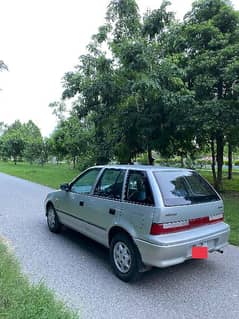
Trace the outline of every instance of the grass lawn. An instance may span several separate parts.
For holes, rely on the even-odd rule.
[[[231,228],[230,237],[230,243],[239,246],[239,193],[237,194],[233,194],[223,195],[224,202],[225,208],[225,221],[229,224]]]
[[[0,172],[4,172],[8,174],[20,177],[37,183],[55,188],[59,188],[60,184],[71,181],[74,177],[80,173],[78,170],[70,168],[66,164],[62,164],[58,166],[54,164],[48,164],[42,167],[36,164],[32,165],[25,163],[18,163],[15,165],[11,162],[0,162]],[[223,181],[224,187],[224,191],[222,194],[224,200],[225,206],[225,221],[231,226],[230,243],[234,244],[239,246],[239,171],[233,173],[233,178],[230,182],[226,177],[226,172],[224,172]],[[200,173],[210,182],[212,182],[212,176],[210,171],[200,170]]]
[[[80,173],[79,170],[70,168],[67,164],[61,164],[57,165],[53,164],[49,164],[42,166],[35,164],[31,165],[27,163],[18,163],[15,166],[13,162],[4,162],[0,161],[0,172],[6,173],[15,176],[44,185],[54,188],[58,189],[60,185],[71,180]]]
[[[225,170],[223,173],[223,191],[221,195],[222,195],[224,202],[225,209],[225,213],[224,217],[226,222],[230,225],[231,229],[230,238],[230,243],[239,246],[239,171],[233,172],[233,179],[228,181],[227,177],[227,173]],[[213,180],[211,171],[200,170],[200,174],[202,174],[208,181],[212,183]]]
[[[18,263],[12,255],[7,249],[0,239],[0,314],[0,318],[5,319],[47,319],[74,319],[78,318],[78,315],[67,309],[65,307],[61,302],[57,301],[52,292],[49,291],[43,284],[33,285],[21,274]]]
[[[223,190],[226,193],[230,191],[239,193],[239,171],[237,170],[238,171],[233,171],[233,178],[232,180],[228,180],[227,177],[227,171],[223,171]],[[211,171],[207,170],[199,170],[200,174],[202,174],[208,181],[212,183],[213,181],[213,179]]]

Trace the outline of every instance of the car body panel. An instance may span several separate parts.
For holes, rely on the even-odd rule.
[[[201,246],[208,247],[208,251],[211,252],[220,250],[227,245],[229,233],[229,226],[222,222],[212,225],[198,227],[192,230],[179,232],[170,235],[150,236],[152,237],[150,242],[144,241],[140,239],[135,239],[135,242],[142,256],[142,260],[145,264],[162,268],[178,264],[183,262],[188,259],[192,258],[192,247],[197,246]]]

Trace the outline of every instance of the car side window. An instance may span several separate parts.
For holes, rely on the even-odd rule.
[[[105,170],[102,175],[96,186],[94,193],[94,195],[98,196],[105,197],[112,199],[120,200],[121,198],[122,191],[125,173],[125,170],[119,169],[105,169]]]
[[[154,201],[153,196],[146,172],[142,171],[138,171],[130,170],[128,174],[126,189],[125,195],[125,199],[126,201],[144,205],[148,205],[152,206],[154,205]]]
[[[93,168],[87,171],[82,175],[74,182],[73,183],[70,190],[75,193],[89,194],[91,192],[94,185],[97,177],[101,169],[102,168]]]

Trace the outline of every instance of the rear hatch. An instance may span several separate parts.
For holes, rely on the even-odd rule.
[[[223,221],[223,216],[224,212],[223,203],[220,197],[208,182],[197,173],[195,171],[185,170],[162,170],[160,171],[155,171],[154,175],[160,190],[163,204],[159,210],[159,214],[155,214],[155,218],[152,225],[151,232],[152,235],[167,234],[173,232],[181,231],[203,226]]]

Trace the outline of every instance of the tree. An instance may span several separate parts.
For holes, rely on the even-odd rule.
[[[79,121],[78,117],[73,113],[69,117],[59,122],[55,130],[51,136],[49,140],[50,147],[51,149],[51,153],[57,157],[57,162],[65,157],[69,157],[73,164],[73,168],[75,168],[78,161],[81,160],[81,166],[83,169],[86,163],[93,164],[91,160],[95,159],[93,155],[94,150],[91,143],[92,139],[92,135],[93,129],[92,125],[89,121],[85,120]]]
[[[22,125],[20,121],[16,120],[13,124],[7,127],[1,138],[2,144],[2,156],[5,157],[9,158],[13,158],[15,166],[17,164],[17,160],[21,158],[23,154],[25,143],[24,144],[24,139],[22,133]]]
[[[30,120],[22,126],[22,136],[24,140],[25,145],[23,154],[24,158],[32,164],[35,161],[41,161],[42,152],[43,144],[43,139],[40,130],[34,122]]]
[[[114,54],[114,47],[117,52],[118,45],[126,36],[131,38],[139,31],[140,23],[137,5],[134,0],[125,0],[115,1],[110,2],[107,13],[107,21],[106,25],[100,28],[98,34],[93,36],[93,40],[88,47],[88,54],[80,57],[80,63],[74,72],[68,72],[65,76],[65,89],[63,93],[63,98],[71,98],[78,95],[78,99],[75,103],[75,109],[80,119],[90,114],[91,119],[94,123],[95,133],[95,142],[96,164],[106,164],[113,155],[115,147],[117,147],[126,136],[120,136],[116,118],[117,109],[120,102],[120,98],[124,89],[121,84],[120,74],[116,74],[117,70],[117,57],[108,58],[107,55],[101,48],[103,41],[110,45],[109,34],[114,38],[111,44],[111,50]]]
[[[13,159],[16,165],[17,161],[23,158],[30,162],[31,164],[35,161],[40,161],[42,155],[43,141],[40,130],[31,120],[26,123],[21,123],[18,119],[14,123],[8,126],[7,125],[3,126],[3,130],[2,134],[0,138],[1,144],[1,154],[2,158],[7,159]]]
[[[194,156],[197,151],[204,148],[207,144],[211,146],[214,183],[219,190],[222,186],[222,170],[224,145],[226,141],[232,143],[233,127],[238,127],[238,85],[236,80],[239,74],[237,58],[239,51],[238,13],[224,0],[202,0],[193,3],[192,9],[186,16],[183,23],[178,23],[168,8],[170,2],[164,1],[159,9],[147,12],[141,21],[136,2],[132,0],[112,0],[108,8],[106,22],[92,38],[87,54],[80,57],[79,64],[74,71],[65,74],[63,98],[74,98],[73,107],[80,120],[90,116],[94,124],[95,134],[94,142],[97,164],[103,164],[115,158],[120,162],[130,163],[137,154],[147,151],[149,164],[153,164],[152,149],[166,156],[178,155],[182,157]],[[106,46],[109,52],[103,51]]]
[[[212,168],[214,179],[214,185],[218,190],[222,189],[222,178],[223,152],[226,139],[231,135],[228,127],[238,126],[238,100],[232,97],[233,88],[233,84],[238,77],[237,57],[239,53],[239,15],[227,1],[219,0],[202,0],[193,2],[192,10],[185,17],[182,27],[182,32],[184,35],[184,57],[182,60],[182,64],[186,72],[185,78],[188,88],[194,92],[197,104],[190,116],[194,120],[195,130],[198,140],[205,142],[210,140],[212,156]],[[217,172],[214,164],[217,163]]]
[[[92,164],[95,162],[95,158],[93,148],[92,146],[93,144],[94,126],[92,121],[88,116],[80,120],[75,110],[71,110],[67,115],[67,110],[66,105],[63,100],[62,101],[54,102],[49,105],[52,109],[58,120],[57,126],[50,138],[48,142],[50,147],[51,153],[57,157],[57,161],[60,159],[65,157],[71,160],[74,168],[79,160],[81,161],[81,167],[84,168],[87,163]]]
[[[89,54],[80,57],[80,62],[74,72],[68,72],[65,76],[63,98],[79,97],[73,105],[80,119],[90,113],[95,126],[95,142],[97,157],[97,163],[105,163],[116,154],[119,161],[125,163],[130,163],[133,157],[147,149],[148,153],[149,163],[153,163],[152,152],[153,148],[165,153],[169,151],[169,146],[179,133],[174,130],[175,124],[172,114],[173,107],[178,106],[179,101],[185,103],[188,93],[181,78],[181,72],[174,61],[167,56],[166,43],[164,34],[172,23],[173,14],[166,11],[168,2],[164,2],[159,10],[154,11],[146,16],[142,25],[136,2],[132,0],[123,0],[119,1],[111,1],[107,14],[106,26],[99,28],[99,33],[93,36],[93,42],[88,46]],[[102,43],[110,48],[111,56],[110,60],[105,53],[102,49]]]

